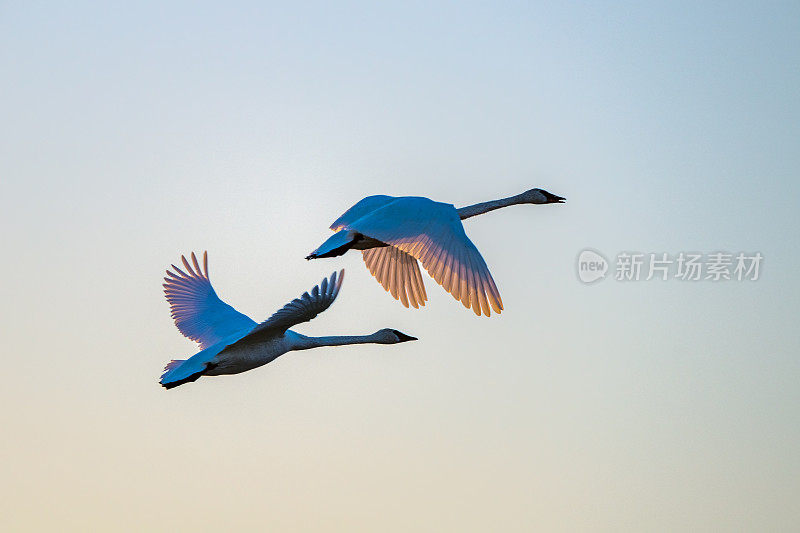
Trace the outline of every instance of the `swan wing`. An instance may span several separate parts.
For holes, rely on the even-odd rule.
[[[224,302],[218,297],[209,280],[207,253],[204,251],[202,271],[194,253],[191,254],[191,265],[185,256],[181,257],[185,271],[171,264],[172,270],[167,270],[167,276],[163,285],[165,295],[170,305],[171,315],[177,327],[184,336],[199,343],[203,350],[238,332],[255,326],[256,322]]]
[[[453,205],[437,202],[421,197],[401,197],[371,211],[355,221],[346,224],[347,228],[388,244],[418,260],[438,284],[466,307],[471,307],[476,314],[490,316],[492,309],[499,314],[503,308],[501,297],[494,281],[480,253],[464,232],[458,212]],[[388,275],[392,276],[390,267]]]
[[[340,270],[337,275],[336,271],[328,278],[323,279],[321,283],[299,297],[288,303],[266,320],[255,327],[241,341],[250,342],[259,338],[282,334],[288,329],[294,325],[309,321],[328,308],[335,301],[343,281],[344,270]]]
[[[380,284],[406,307],[412,306],[418,308],[425,305],[427,296],[417,260],[410,255],[393,246],[385,246],[363,250],[363,259],[370,272]]]
[[[338,231],[353,222],[378,208],[382,207],[388,203],[398,199],[395,197],[384,195],[375,195],[366,197],[355,204],[339,217],[330,227],[331,230]]]

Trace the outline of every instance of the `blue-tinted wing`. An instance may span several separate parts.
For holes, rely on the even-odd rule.
[[[356,220],[396,199],[396,197],[385,195],[376,195],[366,197],[355,204],[339,217],[330,227],[331,230],[338,231]]]
[[[209,280],[207,255],[204,251],[202,272],[194,253],[191,254],[192,266],[183,255],[182,260],[186,272],[172,264],[172,270],[167,270],[167,276],[163,285],[165,294],[171,309],[171,315],[177,327],[184,336],[199,343],[202,350],[237,332],[255,326],[256,322],[219,299]]]
[[[311,320],[324,311],[335,301],[341,287],[344,276],[344,270],[340,270],[337,275],[336,271],[328,278],[323,279],[321,283],[299,297],[288,303],[266,320],[255,327],[238,342],[244,343],[253,342],[263,338],[282,334],[292,326]]]

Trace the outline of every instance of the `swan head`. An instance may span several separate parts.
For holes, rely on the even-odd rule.
[[[545,190],[537,188],[535,188],[525,192],[520,195],[522,197],[523,203],[539,204],[556,203],[564,203],[566,199],[562,197],[553,194]]]
[[[376,339],[376,343],[387,344],[391,344],[419,340],[415,337],[407,335],[397,330],[388,328],[385,328],[378,331],[373,335]]]

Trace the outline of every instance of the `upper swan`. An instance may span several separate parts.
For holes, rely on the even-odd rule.
[[[337,232],[305,258],[310,259],[339,256],[351,249],[362,250],[365,263],[372,274],[393,297],[400,300],[405,307],[424,305],[427,297],[417,261],[421,263],[438,284],[478,315],[491,316],[490,308],[499,314],[503,308],[501,297],[485,262],[475,246],[465,234],[461,220],[507,206],[518,204],[564,203],[565,199],[541,189],[532,189],[515,196],[481,203],[457,209],[451,204],[441,203],[422,197],[396,197],[380,195],[366,197],[347,210],[329,228]]]

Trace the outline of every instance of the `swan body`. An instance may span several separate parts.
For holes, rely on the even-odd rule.
[[[471,307],[476,314],[490,316],[493,309],[498,314],[504,309],[500,294],[481,254],[465,233],[461,220],[507,206],[526,203],[535,204],[562,203],[565,199],[540,189],[532,189],[519,195],[456,209],[452,204],[438,202],[422,197],[399,197],[377,195],[364,198],[341,215],[330,227],[335,233],[305,259],[312,259],[339,256],[351,249],[361,250],[366,266],[381,285],[406,307],[424,307],[427,297],[418,262],[423,266],[435,281],[467,308]]]
[[[294,325],[311,320],[330,306],[336,298],[343,282],[344,271],[335,272],[310,291],[290,302],[261,324],[257,323],[218,298],[209,280],[207,254],[204,253],[202,271],[194,253],[191,253],[192,264],[182,256],[185,272],[174,265],[165,278],[164,289],[176,326],[187,337],[199,343],[201,350],[186,360],[174,360],[167,364],[159,383],[168,389],[196,380],[200,377],[242,373],[264,365],[290,351],[320,347],[370,343],[393,344],[417,339],[395,330],[386,328],[369,335],[318,337],[308,337],[290,330]]]

